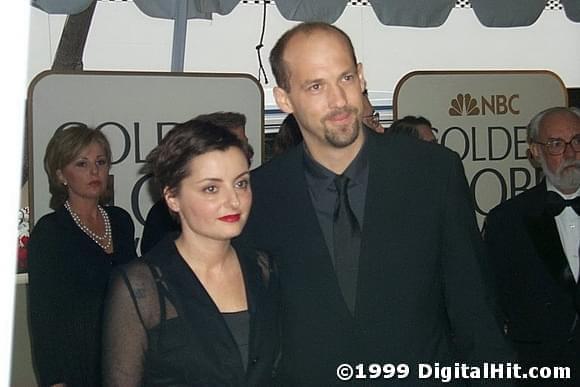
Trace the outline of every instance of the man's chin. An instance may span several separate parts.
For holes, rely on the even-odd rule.
[[[575,192],[580,186],[580,163],[578,160],[566,162],[555,171],[551,171],[544,159],[539,159],[538,162],[540,165],[547,180],[561,192],[567,194]]]
[[[336,130],[333,132],[328,132],[326,136],[327,141],[335,147],[338,148],[345,148],[353,144],[357,139],[360,134],[358,129],[354,128],[342,128]]]
[[[546,174],[546,175],[554,186],[564,193],[572,193],[576,191],[580,186],[580,168],[572,166],[563,169],[558,175]]]
[[[559,175],[562,176],[572,175],[577,174],[575,175],[580,175],[580,166],[574,165],[570,165],[565,167],[560,171],[559,170]]]
[[[337,148],[344,148],[349,146],[353,144],[357,139],[360,135],[360,126],[354,123],[348,125],[344,125],[337,127],[332,128],[331,126],[327,126],[325,132],[325,137],[328,142],[332,145]]]

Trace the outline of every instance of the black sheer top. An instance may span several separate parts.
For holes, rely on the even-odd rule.
[[[271,384],[274,362],[278,353],[277,300],[277,277],[270,260],[264,255],[250,250],[237,250],[244,279],[248,304],[248,329],[234,332],[234,325],[239,328],[240,321],[234,322],[231,328],[198,279],[179,254],[173,240],[176,235],[170,235],[162,241],[142,259],[116,270],[111,280],[109,295],[106,302],[103,353],[104,386],[115,386],[267,386]],[[245,350],[243,341],[248,341]]]

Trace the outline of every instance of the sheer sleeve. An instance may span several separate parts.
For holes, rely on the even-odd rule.
[[[149,267],[144,262],[136,262],[118,269],[114,271],[110,281],[109,292],[105,302],[104,326],[103,335],[103,386],[116,386],[129,387],[142,385],[144,376],[146,353],[148,349],[147,331],[159,323],[159,302],[157,288]]]

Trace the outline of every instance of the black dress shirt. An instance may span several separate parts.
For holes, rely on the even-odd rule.
[[[330,254],[334,263],[333,222],[333,214],[337,199],[337,191],[334,182],[334,178],[338,175],[323,166],[311,157],[304,143],[305,150],[304,155],[304,168],[306,180],[314,208]],[[365,141],[358,154],[346,169],[343,174],[347,176],[350,180],[348,188],[349,203],[362,230],[364,218],[365,201],[367,188],[369,167],[367,143],[366,139],[368,135],[365,132]]]

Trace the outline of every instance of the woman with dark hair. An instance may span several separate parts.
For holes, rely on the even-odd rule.
[[[54,212],[42,217],[33,229],[29,242],[29,295],[30,327],[33,355],[40,385],[91,386],[101,386],[101,370],[100,366],[102,311],[105,294],[112,266],[127,262],[136,257],[134,246],[134,226],[129,215],[120,208],[98,204],[106,196],[111,157],[110,147],[106,137],[100,131],[81,126],[72,126],[56,132],[47,146],[44,162],[51,194],[50,205]]]
[[[246,144],[226,129],[194,119],[174,127],[146,159],[159,185],[168,208],[180,222],[180,231],[167,236],[139,260],[117,270],[112,277],[105,315],[104,349],[103,354],[104,386],[159,386],[176,385],[199,386],[267,386],[271,384],[273,363],[277,355],[277,281],[275,272],[268,257],[253,250],[234,249],[230,241],[241,233],[249,214],[252,200]]]

